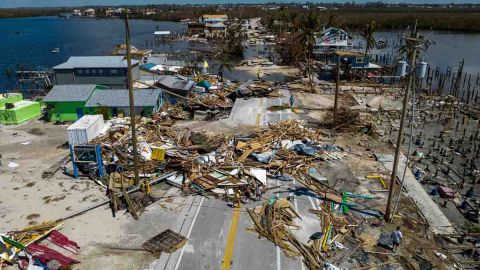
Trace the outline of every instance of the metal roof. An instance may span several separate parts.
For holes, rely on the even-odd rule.
[[[228,15],[224,14],[206,14],[202,15],[203,18],[207,18],[211,19],[215,18],[219,19],[217,18],[224,19],[228,19]]]
[[[169,31],[156,31],[155,30],[154,35],[169,35],[172,33]]]
[[[83,101],[87,101],[90,96],[97,86],[93,84],[86,84],[84,85],[55,85],[46,96],[43,100],[45,102],[64,102]]]
[[[196,83],[183,77],[175,76],[171,76],[165,75],[163,76],[159,76],[158,79],[157,84],[159,85],[167,88],[173,90],[190,91],[194,85]]]
[[[226,28],[226,25],[220,22],[216,23],[208,24],[205,26],[209,27],[214,28]]]
[[[85,68],[127,68],[127,61],[124,56],[71,56],[66,62],[56,66],[52,69],[64,69]],[[136,65],[140,62],[132,59],[132,65]]]
[[[85,107],[97,107],[101,106],[110,107],[129,107],[129,93],[127,89],[117,89],[113,90],[109,89],[107,90],[98,90],[94,92],[86,103]],[[135,106],[156,106],[160,95],[162,90],[156,89],[138,89],[134,91],[134,102]]]

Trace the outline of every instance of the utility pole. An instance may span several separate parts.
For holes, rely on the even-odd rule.
[[[419,42],[419,35],[415,30],[414,35],[406,39],[408,46],[412,46],[411,50],[409,50],[411,59],[410,62],[411,70],[410,68],[408,83],[404,96],[400,125],[397,139],[394,160],[392,171],[390,185],[385,215],[385,219],[388,223],[391,219],[391,202],[393,195],[393,190],[395,185],[398,168],[398,163],[400,155],[404,127],[408,104],[409,96],[415,75],[416,63],[417,45]]]
[[[129,96],[130,113],[131,123],[131,130],[133,149],[134,176],[134,183],[138,186],[140,182],[139,177],[138,155],[137,148],[136,126],[135,119],[136,119],[135,114],[133,86],[132,70],[131,59],[130,33],[128,18],[128,15],[125,11],[125,20],[126,42],[126,53],[127,63],[128,67],[127,72]]]
[[[339,89],[340,75],[340,55],[337,54],[336,74],[336,78],[335,82],[336,82],[335,90],[334,107],[334,125],[338,124],[337,123],[338,102]]]

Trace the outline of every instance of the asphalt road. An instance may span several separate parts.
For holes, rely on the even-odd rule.
[[[159,270],[196,269],[269,269],[275,270],[286,269],[305,269],[298,257],[294,259],[286,257],[280,249],[266,239],[259,239],[257,233],[248,230],[253,224],[245,208],[250,208],[261,204],[261,202],[250,202],[243,205],[239,217],[237,227],[231,225],[234,218],[234,210],[227,202],[217,199],[198,196],[186,197],[175,222],[173,220],[171,229],[176,231],[188,238],[187,244],[181,249],[171,254],[162,253],[154,269]],[[271,189],[264,195],[264,199],[271,196],[286,197],[293,193],[292,204],[302,217],[297,223],[302,227],[293,233],[302,241],[307,241],[309,236],[320,229],[320,222],[316,216],[307,211],[312,208],[318,208],[320,200],[316,199],[313,194],[305,191],[293,182],[284,182],[273,179],[267,179],[267,187],[281,187]],[[227,245],[231,245],[232,250],[230,264],[230,268],[221,268],[227,253]],[[228,238],[233,234],[234,241],[229,243]]]

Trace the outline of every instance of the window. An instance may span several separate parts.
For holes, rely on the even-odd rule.
[[[117,69],[110,69],[110,75],[113,76],[117,76],[118,74],[118,73]]]
[[[91,70],[92,75],[94,75],[98,72],[94,69]]]
[[[89,75],[90,74],[90,70],[89,69],[85,69],[84,71],[86,75]]]
[[[99,75],[103,75],[103,71],[104,73],[103,69],[99,69],[98,72]]]
[[[364,63],[364,58],[362,57],[357,57],[356,59],[356,63],[360,63],[358,64],[363,63]]]
[[[77,70],[77,73],[80,75],[84,74],[83,73],[83,71],[84,70],[81,69]]]

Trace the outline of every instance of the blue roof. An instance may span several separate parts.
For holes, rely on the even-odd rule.
[[[143,65],[142,64],[141,68],[149,70],[157,65],[153,63],[147,63]]]
[[[127,68],[127,61],[124,56],[71,56],[66,62],[56,66],[52,69],[64,69],[85,68]],[[132,60],[132,65],[136,65],[140,62],[137,60]]]

